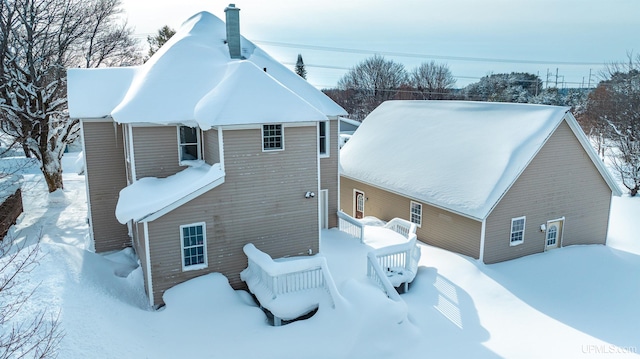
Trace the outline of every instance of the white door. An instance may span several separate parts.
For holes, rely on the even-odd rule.
[[[354,190],[354,195],[355,218],[358,219],[362,219],[364,216],[364,210],[365,196],[364,192],[358,191],[359,190]]]
[[[562,229],[563,220],[554,220],[556,221],[551,221],[547,223],[546,235],[545,242],[545,248],[546,250],[558,248],[561,239]]]
[[[319,207],[320,223],[321,229],[327,229],[328,227],[328,190],[320,190],[319,202],[320,208]]]

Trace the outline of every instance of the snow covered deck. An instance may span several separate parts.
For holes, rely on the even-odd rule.
[[[416,225],[397,218],[382,226],[366,225],[366,221],[359,221],[341,213],[340,218],[348,223],[339,230],[335,229],[323,231],[322,240],[330,237],[345,241],[357,241],[360,251],[356,258],[349,258],[346,262],[358,264],[347,268],[343,266],[331,267],[323,253],[310,257],[297,257],[274,260],[251,244],[245,246],[244,251],[248,258],[248,266],[241,274],[242,280],[246,282],[250,290],[256,297],[262,307],[270,311],[274,316],[274,325],[279,326],[283,320],[293,320],[311,312],[324,303],[329,303],[333,308],[340,297],[334,277],[341,282],[350,279],[359,279],[374,284],[390,299],[397,302],[403,301],[395,288],[404,284],[404,292],[408,291],[408,285],[416,277],[420,255],[420,250],[416,242]],[[328,253],[332,258],[334,253]]]

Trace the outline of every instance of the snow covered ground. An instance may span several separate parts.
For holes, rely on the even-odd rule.
[[[46,186],[35,166],[24,171],[24,212],[10,234],[30,245],[40,234],[43,256],[38,267],[29,274],[27,286],[40,285],[22,313],[22,320],[41,308],[59,313],[65,336],[59,349],[59,358],[166,358],[187,357],[244,358],[562,358],[637,357],[640,347],[640,198],[614,198],[607,246],[574,246],[493,265],[484,265],[471,258],[423,245],[419,272],[409,292],[401,296],[407,305],[390,301],[365,279],[366,247],[336,230],[324,231],[321,246],[344,302],[335,308],[323,307],[312,318],[280,327],[269,327],[265,316],[245,291],[233,291],[223,275],[210,274],[174,287],[165,294],[166,307],[159,311],[149,310],[144,292],[142,274],[130,249],[103,255],[93,253],[87,236],[85,178],[75,173],[75,156],[72,152],[64,157],[65,191],[46,195]]]

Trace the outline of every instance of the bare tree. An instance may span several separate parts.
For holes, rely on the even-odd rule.
[[[634,197],[640,189],[640,56],[633,57],[632,53],[628,55],[628,62],[613,64],[609,65],[604,74],[605,80],[601,81],[598,86],[589,96],[586,108],[583,115],[583,122],[590,125],[589,131],[596,131],[609,142],[610,157],[612,166],[616,171],[622,183]]]
[[[28,291],[24,289],[27,282],[26,276],[37,266],[40,255],[40,249],[38,243],[25,249],[20,245],[15,244],[11,238],[5,238],[0,244],[0,359],[32,357],[37,358],[48,358],[55,357],[58,346],[64,334],[59,324],[59,313],[50,313],[43,309],[34,313],[27,313],[24,305],[30,300],[37,287]],[[17,319],[17,316],[28,314],[29,320]]]
[[[438,64],[433,61],[429,62],[424,62],[413,70],[409,75],[410,83],[415,89],[419,91],[419,99],[432,99],[439,100],[449,98],[456,81],[451,72],[446,64]]]
[[[361,120],[383,102],[395,98],[399,88],[407,82],[407,74],[404,66],[391,60],[386,60],[383,56],[375,55],[374,56],[364,60],[354,67],[339,80],[337,85],[338,90],[347,91],[351,91],[354,95],[354,103],[356,107],[351,108],[340,103],[350,115],[354,119]]]
[[[66,92],[66,67],[85,67],[135,63],[140,57],[129,29],[118,21],[120,0],[2,0],[0,4],[0,59],[2,63],[0,70],[0,116],[2,121],[1,130],[23,145],[26,155],[32,155],[37,158],[50,192],[63,187],[61,161],[66,144],[72,142],[79,134],[77,122],[68,119]]]

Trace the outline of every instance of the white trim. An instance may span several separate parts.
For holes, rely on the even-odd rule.
[[[149,245],[150,243],[149,238],[149,234],[148,223],[144,221],[143,226],[144,231],[145,251],[145,261],[147,278],[147,290],[149,298],[150,304],[153,307],[155,304],[153,289],[151,267],[150,250]]]
[[[223,176],[218,179],[203,187],[181,198],[161,209],[137,220],[138,221],[150,222],[155,220],[179,207],[193,199],[222,184],[225,182],[225,176]]]
[[[320,158],[329,158],[330,156],[330,142],[331,144],[330,137],[330,124],[329,120],[325,121],[319,121],[317,125],[318,127],[318,153]],[[321,124],[324,124],[325,130],[324,141],[325,153],[320,153],[320,128]]]
[[[562,240],[564,236],[565,222],[565,218],[564,216],[556,219],[549,220],[546,222],[546,226],[544,240],[544,245],[545,243],[544,250],[546,253],[547,249],[547,232],[549,229],[549,223],[556,222],[562,222],[560,232],[560,238],[556,238],[558,244],[556,248],[561,248],[563,245]]]
[[[197,222],[195,223],[187,224],[179,226],[180,233],[181,263],[183,272],[188,271],[199,270],[204,269],[208,267],[207,241],[206,230],[206,222]],[[185,266],[184,261],[184,242],[183,229],[186,227],[196,227],[198,226],[202,227],[203,245],[203,257],[204,263]]]
[[[328,217],[329,213],[328,208],[329,201],[328,199],[329,193],[328,189],[321,189],[319,192],[320,194],[318,202],[319,202],[319,207],[320,229],[328,229]],[[324,204],[324,211],[321,211],[323,207]]]
[[[423,212],[422,203],[415,201],[411,200],[410,203],[409,222],[416,224],[417,228],[421,228],[422,223],[423,219]],[[419,216],[419,223],[414,222],[412,221],[413,215],[413,210],[412,212],[413,206],[414,204],[419,206],[420,211]]]
[[[268,124],[281,124],[283,128],[296,127],[302,127],[317,126],[317,121],[311,122],[313,121],[307,121],[303,122],[297,122],[291,123],[283,122],[285,123],[279,122],[272,122],[268,123],[266,122],[262,123],[248,124],[228,125],[224,125],[216,126],[218,128],[223,127],[227,130],[240,130],[259,129],[261,130],[263,125]]]
[[[177,135],[177,146],[179,165],[182,166],[188,166],[192,161],[196,161],[203,160],[202,137],[202,132],[199,127],[194,127],[182,125],[176,125]],[[196,130],[196,144],[197,158],[194,160],[184,160],[180,157],[182,157],[182,148],[183,144],[182,144],[180,136],[180,129],[184,127],[192,128]],[[193,143],[185,143],[184,145],[193,145]]]
[[[224,173],[225,169],[224,155],[223,134],[223,130],[220,126],[220,128],[217,128],[218,134],[219,155],[219,161],[221,169]]]
[[[337,172],[336,170],[337,180],[337,199],[336,208],[341,211],[341,190],[340,159],[339,138],[340,134],[339,127],[339,121],[336,116],[336,118],[330,118],[330,120],[333,120],[338,121],[337,124],[338,131],[336,132],[335,151],[337,157],[338,167]]]
[[[591,144],[575,118],[569,111],[564,118],[571,129],[585,150],[605,181],[611,189],[613,195],[621,196],[622,192],[616,181],[613,177],[600,158]]]
[[[129,137],[129,149],[128,147],[129,153],[129,158],[131,170],[131,176],[132,182],[136,182],[137,180],[135,161],[134,149],[133,132],[133,128],[131,124],[127,124],[127,133]]]
[[[353,191],[353,217],[356,218],[357,208],[357,197],[356,192],[359,192],[363,194],[363,207],[362,214],[363,212],[363,217],[364,219],[365,210],[364,212],[366,199],[366,194],[364,191],[354,188]]]
[[[483,263],[484,263],[484,256],[485,248],[486,234],[485,236],[486,230],[486,219],[483,219],[481,227],[480,249],[479,254],[479,261]]]
[[[526,216],[523,216],[519,217],[515,217],[511,218],[509,241],[510,246],[515,246],[520,245],[524,243],[526,226]],[[513,227],[514,222],[519,220],[523,220],[522,231],[522,239],[517,241],[512,241],[510,237],[514,234]]]
[[[274,124],[262,124],[261,127],[261,143],[262,153],[264,153],[281,152],[285,150],[285,135],[284,126],[281,124],[278,123]],[[265,129],[264,126],[278,126],[279,124],[280,128],[280,136],[281,148],[265,149],[264,142],[265,138],[264,133]]]
[[[89,178],[87,162],[86,142],[84,128],[83,124],[85,120],[80,120],[80,129],[82,137],[82,145],[84,166],[85,188],[87,201],[88,221],[90,238],[93,245],[95,251],[95,241],[93,227],[93,225],[91,199],[89,184],[88,178]]]

